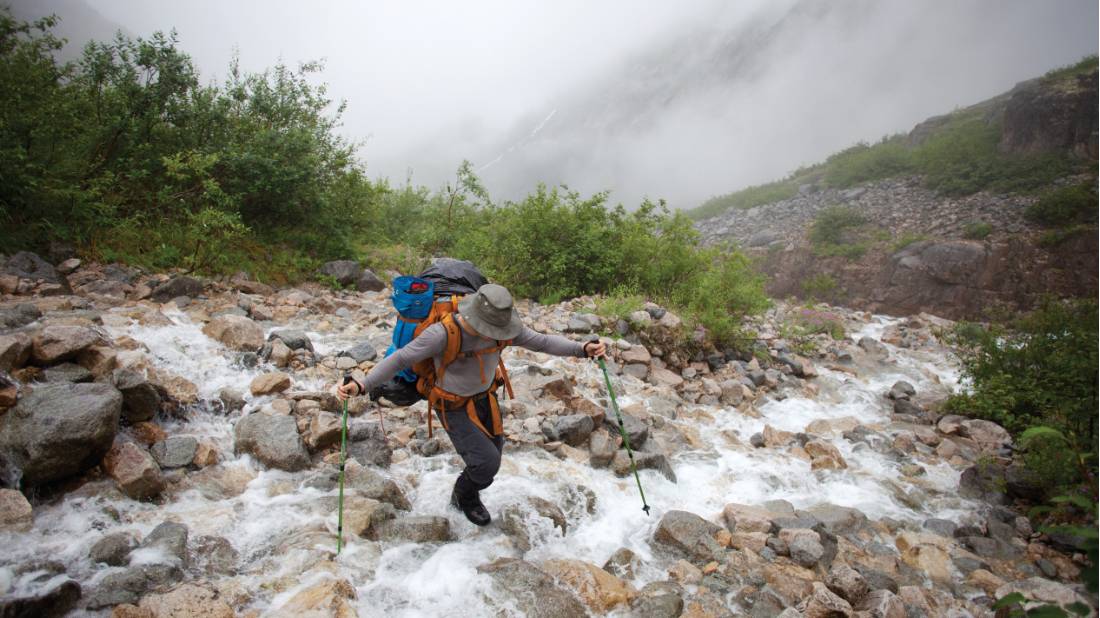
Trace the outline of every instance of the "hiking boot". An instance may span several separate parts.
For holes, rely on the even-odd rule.
[[[491,522],[491,516],[476,494],[470,499],[460,499],[457,491],[453,491],[451,498],[451,505],[464,513],[468,520],[478,526],[488,526]]]

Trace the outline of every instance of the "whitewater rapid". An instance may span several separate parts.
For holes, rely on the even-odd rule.
[[[139,502],[122,497],[109,479],[89,483],[52,502],[36,506],[32,531],[25,533],[0,533],[0,595],[27,595],[34,572],[16,578],[14,567],[36,560],[57,560],[88,591],[114,570],[90,562],[88,549],[106,534],[126,531],[142,537],[165,519],[187,524],[192,539],[205,535],[225,537],[240,555],[234,575],[209,580],[222,596],[260,610],[276,608],[303,588],[333,576],[347,579],[358,591],[357,608],[362,616],[459,616],[512,614],[514,609],[493,593],[490,578],[477,572],[477,565],[519,554],[496,524],[480,530],[446,504],[461,462],[451,449],[433,458],[416,455],[395,462],[388,471],[409,498],[414,515],[441,515],[449,518],[455,541],[438,545],[351,539],[335,558],[336,490],[323,491],[302,485],[317,469],[294,473],[266,469],[248,456],[233,455],[233,426],[238,419],[271,399],[247,397],[245,410],[226,416],[200,404],[186,421],[164,421],[167,433],[212,439],[222,456],[222,483],[243,485],[243,492],[229,497],[198,481],[183,484],[160,503]],[[918,390],[957,387],[959,376],[950,358],[888,346],[893,362],[878,373],[856,376],[819,367],[821,392],[814,400],[791,393],[758,406],[759,419],[720,406],[688,405],[693,414],[662,421],[693,429],[701,443],[669,454],[677,483],[652,470],[640,472],[652,514],[645,516],[634,480],[545,452],[506,445],[501,473],[482,498],[492,514],[531,495],[557,503],[569,519],[567,536],[541,522],[533,522],[532,548],[524,558],[533,562],[553,558],[580,559],[601,566],[616,549],[629,548],[643,560],[633,585],[665,579],[672,560],[650,544],[661,514],[673,509],[690,511],[716,522],[726,503],[758,504],[781,498],[802,509],[824,502],[859,509],[869,517],[918,522],[934,516],[958,521],[977,511],[974,504],[955,495],[959,473],[947,464],[928,465],[917,489],[899,470],[899,464],[869,448],[861,448],[836,435],[826,437],[849,462],[846,470],[811,472],[809,463],[778,449],[748,447],[749,438],[767,426],[799,433],[813,420],[852,417],[867,425],[888,425],[890,409],[883,395],[897,379],[909,381]],[[201,333],[201,325],[176,310],[166,314],[170,324],[151,327],[113,319],[107,327],[113,337],[129,336],[145,345],[154,364],[195,382],[202,400],[214,400],[224,386],[244,390],[263,369],[238,365],[233,354]],[[595,365],[550,358],[540,365],[575,374],[580,392],[596,400],[599,377]],[[355,338],[346,332],[315,329],[303,322],[319,353],[348,348]],[[624,406],[639,400],[643,384],[631,377],[613,382]],[[875,316],[853,339],[881,333],[901,321]],[[897,500],[897,486],[922,492],[918,509]],[[318,380],[298,380],[296,390],[317,390],[331,386]],[[590,515],[584,487],[597,499]]]

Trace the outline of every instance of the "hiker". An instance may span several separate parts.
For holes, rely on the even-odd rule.
[[[525,326],[513,306],[512,296],[506,288],[495,284],[485,284],[457,303],[457,312],[450,314],[457,327],[452,332],[460,333],[461,341],[456,359],[445,367],[442,362],[450,335],[443,321],[432,324],[416,337],[375,366],[362,382],[352,379],[336,390],[339,401],[369,392],[402,371],[425,359],[434,359],[437,380],[429,400],[429,413],[437,415],[466,467],[457,478],[450,503],[463,512],[472,523],[483,527],[491,523],[491,516],[480,500],[479,492],[491,484],[499,468],[504,444],[503,431],[496,391],[502,384],[494,370],[498,366],[500,351],[507,345],[518,345],[533,351],[555,355],[593,358],[606,356],[606,346],[600,341],[576,342],[564,337],[539,333]]]

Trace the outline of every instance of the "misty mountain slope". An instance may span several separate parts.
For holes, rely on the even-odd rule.
[[[91,41],[109,42],[113,40],[117,32],[121,31],[128,36],[134,36],[127,28],[105,17],[85,0],[24,0],[10,4],[14,16],[22,20],[31,21],[45,15],[55,15],[59,17],[59,22],[53,31],[60,37],[65,38],[68,42],[62,50],[62,58],[66,60],[75,60],[79,58],[86,42]]]
[[[1089,53],[1091,46],[1059,60],[1051,46],[1021,54],[1021,42],[1041,34],[1052,21],[1024,7],[976,3],[967,6],[911,7],[853,0],[839,3],[793,2],[770,4],[749,16],[720,13],[692,28],[656,41],[596,79],[580,85],[536,110],[502,138],[487,143],[470,158],[493,193],[510,199],[524,194],[537,182],[563,183],[584,193],[611,189],[614,198],[632,206],[644,195],[668,198],[674,207],[692,205],[729,187],[759,183],[862,139],[876,139],[964,101],[985,98],[1030,75]],[[992,25],[986,17],[995,10],[1002,18]]]
[[[918,124],[909,134],[839,152],[820,164],[799,170],[783,180],[712,199],[694,212],[698,228],[708,243],[735,242],[757,255],[773,296],[811,297],[889,313],[933,312],[953,317],[982,317],[995,308],[1028,309],[1045,295],[1068,296],[1096,295],[1097,62],[1094,58],[1021,84],[1009,92],[983,102]]]

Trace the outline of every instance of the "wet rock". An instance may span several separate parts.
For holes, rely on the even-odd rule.
[[[905,381],[897,381],[891,388],[887,396],[889,398],[895,400],[908,399],[916,394],[915,386]]]
[[[353,458],[364,466],[371,465],[386,468],[391,464],[393,451],[378,425],[373,423],[354,423],[349,430],[348,456]]]
[[[309,616],[340,618],[355,618],[358,614],[352,601],[357,599],[356,589],[346,579],[325,579],[298,592],[284,603],[264,615],[273,618],[293,618]]]
[[[1041,475],[1018,463],[1013,463],[1004,468],[1004,488],[1009,497],[1021,499],[1034,503],[1044,502],[1051,488],[1044,480]]]
[[[771,514],[766,508],[732,503],[726,505],[723,510],[723,519],[730,532],[752,532],[769,533],[772,527]]]
[[[234,430],[236,452],[250,454],[267,466],[292,472],[302,470],[308,467],[310,463],[309,455],[298,431],[295,419],[290,416],[276,416],[254,413],[239,420]]]
[[[156,286],[151,293],[151,298],[158,302],[166,302],[175,298],[182,297],[187,297],[194,298],[202,295],[203,291],[203,284],[198,279],[188,276],[178,276]]]
[[[617,451],[617,440],[605,429],[598,429],[592,433],[589,440],[590,460],[590,465],[594,468],[600,468],[607,467],[613,460]]]
[[[623,351],[620,355],[621,361],[625,364],[632,364],[634,363],[647,364],[652,361],[652,357],[648,350],[642,345],[633,345],[628,349]]]
[[[931,518],[924,521],[922,525],[923,528],[941,536],[949,538],[953,538],[958,525],[948,520]]]
[[[554,527],[560,530],[560,536],[564,537],[567,530],[567,523],[565,515],[558,506],[544,499],[529,495],[522,503],[509,505],[502,512],[500,525],[502,530],[513,542],[519,551],[528,552],[532,547],[532,535],[541,533],[548,536]]]
[[[358,364],[367,361],[373,361],[379,356],[374,347],[366,340],[357,344],[342,354],[351,358]]]
[[[872,356],[878,358],[885,358],[889,356],[889,350],[883,343],[869,336],[865,336],[860,339],[858,343],[859,347]]]
[[[119,489],[130,498],[141,500],[152,498],[164,490],[166,485],[158,465],[152,456],[139,444],[119,438],[103,459],[102,466],[109,476],[115,480]]]
[[[77,362],[82,366],[89,370],[97,380],[102,379],[110,375],[118,367],[118,352],[112,348],[105,346],[92,346],[81,352],[77,357]]]
[[[226,412],[234,412],[242,409],[245,403],[244,396],[240,391],[230,387],[225,387],[220,390],[218,394],[218,398]]]
[[[0,457],[22,472],[21,482],[27,487],[59,480],[85,471],[98,464],[110,448],[117,432],[122,405],[122,395],[108,384],[93,383],[89,384],[63,384],[40,386],[0,418]]]
[[[89,552],[90,559],[95,563],[102,563],[112,566],[122,566],[127,564],[131,551],[136,547],[136,541],[127,533],[114,533],[103,537],[92,546]]]
[[[654,540],[679,552],[694,560],[705,562],[720,559],[724,552],[723,548],[715,541],[715,536],[722,528],[690,512],[674,510],[665,513],[653,535]]]
[[[260,357],[267,360],[273,365],[278,368],[283,368],[287,367],[292,356],[292,350],[282,341],[277,339],[265,345]]]
[[[187,547],[189,532],[187,526],[174,522],[162,522],[147,535],[138,546],[138,550],[155,549],[163,553],[170,560],[169,564],[179,565],[185,567],[189,564],[188,560]]]
[[[259,375],[250,383],[250,391],[255,396],[269,395],[282,392],[290,388],[292,382],[290,376],[284,373],[278,372],[272,372]]]
[[[869,587],[867,581],[859,572],[847,565],[841,564],[833,566],[828,575],[825,582],[829,589],[853,605],[857,605],[869,593]]]
[[[613,553],[605,563],[602,568],[617,577],[628,579],[633,579],[638,559],[635,553],[627,548],[620,548]]]
[[[793,433],[779,430],[769,425],[765,425],[762,435],[764,446],[770,448],[774,448],[786,446],[794,440],[795,436]]]
[[[224,601],[218,598],[218,593],[213,590],[190,583],[185,583],[163,594],[149,594],[140,601],[140,608],[151,612],[153,618],[234,618],[236,614],[232,608]]]
[[[969,584],[981,589],[988,595],[995,595],[997,590],[1001,587],[1005,585],[1005,580],[984,569],[976,569],[967,574],[966,581]]]
[[[647,378],[649,382],[658,386],[663,386],[672,388],[676,388],[684,383],[684,379],[679,375],[662,367],[654,366],[650,366]]]
[[[647,584],[639,592],[631,604],[631,608],[635,615],[656,618],[678,618],[684,610],[683,589],[679,584],[671,581],[659,581]]]
[[[385,477],[371,468],[367,468],[354,461],[349,461],[345,468],[346,475],[345,482],[347,487],[354,490],[362,496],[379,500],[390,504],[400,510],[409,510],[411,505],[407,498],[394,481]],[[336,472],[335,468],[330,468],[327,473],[335,484]]]
[[[0,335],[0,371],[11,371],[22,367],[29,361],[32,348],[32,339],[25,334],[21,333],[13,333],[5,335]]]
[[[895,593],[885,589],[880,589],[869,593],[856,607],[860,612],[867,612],[871,618],[906,618],[910,615],[907,611],[904,603]]]
[[[68,284],[66,279],[58,273],[54,266],[34,253],[26,251],[20,251],[13,255],[4,265],[2,272],[23,279],[31,281],[61,285],[68,292]]]
[[[787,562],[777,562],[766,564],[763,569],[763,575],[765,582],[779,594],[786,601],[785,605],[792,605],[812,594],[816,576],[814,572],[803,567]]]
[[[810,508],[807,512],[821,522],[829,532],[836,534],[855,532],[867,525],[867,516],[857,509],[830,504],[823,503]]]
[[[135,423],[152,419],[160,407],[161,398],[155,387],[147,381],[145,377],[136,371],[125,369],[118,369],[112,375],[112,382],[122,394],[123,402],[122,416],[130,423]]]
[[[67,578],[63,578],[59,581],[50,584],[47,588],[32,596],[22,596],[6,595],[0,599],[0,616],[18,618],[60,618],[69,614],[75,607],[82,594],[81,586],[77,582]]]
[[[230,575],[235,572],[239,558],[238,552],[227,539],[219,536],[202,536],[195,539],[192,544],[189,562],[197,571],[208,576],[219,575]]]
[[[1008,560],[1019,558],[1024,551],[1009,543],[999,539],[977,536],[967,536],[960,539],[961,542],[978,556],[985,559]]]
[[[73,363],[63,363],[58,365],[48,368],[43,372],[43,376],[48,383],[81,383],[92,382],[94,377],[90,371],[80,365]]]
[[[371,537],[381,541],[406,541],[418,543],[445,542],[452,540],[450,523],[447,518],[439,516],[408,516],[384,522],[376,527],[372,528]]]
[[[812,459],[811,464],[812,470],[832,470],[847,469],[847,464],[840,452],[833,444],[822,440],[810,440],[803,447]]]
[[[341,417],[328,412],[320,412],[315,414],[310,418],[306,435],[306,443],[311,451],[321,450],[340,441],[342,432],[342,424]]]
[[[103,344],[103,338],[98,332],[90,328],[81,326],[53,325],[41,329],[33,336],[31,352],[31,361],[40,366],[47,366],[74,359],[83,351],[89,347]]]
[[[810,568],[817,564],[821,560],[825,553],[820,537],[816,531],[804,529],[785,529],[780,531],[779,538],[786,543],[790,557],[795,562],[803,567]]]
[[[86,599],[86,604],[89,609],[98,609],[126,603],[135,604],[148,591],[182,580],[183,572],[178,566],[165,564],[146,564],[128,568],[121,572],[110,573],[100,581],[98,586]]]
[[[633,416],[624,413],[621,414],[624,427],[632,449],[640,449],[645,443],[649,434],[649,429],[645,422]],[[604,424],[612,435],[619,435],[620,431],[616,417],[612,414],[604,418]]]
[[[345,534],[357,536],[370,536],[371,528],[395,517],[395,511],[392,505],[372,499],[359,496],[349,496],[345,499],[344,528]]]
[[[220,342],[230,349],[245,352],[255,352],[261,349],[264,344],[263,330],[261,326],[249,318],[238,315],[221,315],[214,318],[202,328],[202,332],[211,338]]]
[[[803,615],[807,618],[843,618],[851,615],[852,607],[848,602],[832,592],[821,582],[813,582],[811,595],[804,602]]]
[[[1065,605],[1077,602],[1088,604],[1087,600],[1076,593],[1069,586],[1039,577],[1032,577],[1025,580],[1009,583],[996,590],[996,597],[1000,598],[1013,593],[1020,593],[1030,600]]]
[[[520,560],[508,558],[503,558],[478,567],[478,572],[486,574],[492,578],[495,585],[514,599],[518,610],[531,618],[584,618],[589,616],[585,606],[570,592],[558,584],[554,578],[530,563]]]
[[[649,366],[644,364],[626,364],[622,370],[623,374],[636,378],[639,380],[644,380],[648,377],[649,371]]]
[[[316,352],[309,337],[303,330],[283,329],[271,333],[268,337],[268,342],[281,341],[291,350],[307,350],[312,353]]]
[[[675,474],[665,455],[661,453],[634,451],[634,466],[639,470],[653,469],[659,472],[670,481],[675,483],[677,479]],[[623,477],[632,475],[631,461],[629,456],[625,450],[618,450],[612,461],[611,467],[617,476]]]
[[[1013,444],[1011,436],[1003,427],[990,421],[979,419],[968,419],[961,422],[962,434],[977,443],[982,452],[997,452],[1005,446]]]
[[[994,462],[985,461],[965,469],[960,476],[959,485],[959,495],[968,498],[981,500],[994,505],[1005,504],[1007,499],[1005,492],[1005,467]]]
[[[558,417],[548,437],[552,440],[561,441],[572,446],[581,446],[587,441],[595,426],[591,416],[584,414],[571,415]]]
[[[33,524],[33,511],[30,504],[21,492],[11,489],[0,489],[0,531],[29,531]]]
[[[175,468],[189,466],[195,457],[199,444],[197,439],[190,436],[173,436],[152,445],[151,453],[161,468]]]
[[[633,587],[593,564],[577,560],[548,560],[540,563],[540,568],[549,575],[555,578],[566,587],[574,591],[593,612],[603,613],[621,605],[628,605],[637,592]]]

